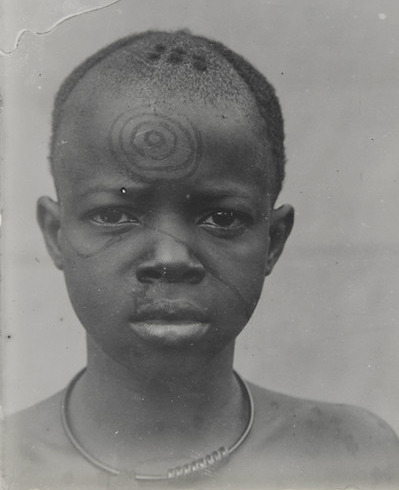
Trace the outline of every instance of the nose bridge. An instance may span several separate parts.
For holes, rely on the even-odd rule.
[[[187,236],[176,226],[171,227],[164,224],[163,226],[155,228],[154,247],[154,260],[162,262],[164,265],[176,262],[188,260],[193,257],[193,252]]]

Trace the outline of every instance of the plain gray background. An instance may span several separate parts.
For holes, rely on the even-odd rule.
[[[30,405],[62,388],[85,361],[84,334],[69,304],[61,273],[51,265],[35,220],[35,201],[40,194],[54,195],[47,160],[51,105],[57,88],[71,69],[93,52],[122,36],[151,28],[172,29],[187,27],[196,33],[216,38],[246,57],[274,83],[285,113],[287,140],[287,180],[279,202],[290,202],[297,210],[295,227],[282,258],[266,284],[258,309],[238,343],[236,369],[245,377],[271,389],[304,397],[360,405],[380,415],[399,432],[399,335],[398,224],[399,196],[399,96],[399,7],[397,1],[254,0],[122,0],[111,7],[68,20],[46,36],[24,35],[16,51],[6,58],[5,103],[3,122],[3,220],[4,224],[3,259],[3,404],[7,413]]]

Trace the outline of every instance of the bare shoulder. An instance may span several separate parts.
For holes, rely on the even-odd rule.
[[[297,398],[267,390],[250,384],[255,401],[256,417],[254,440],[258,447],[264,448],[264,458],[271,462],[271,469],[281,468],[281,477],[287,477],[287,468],[293,468],[293,482],[297,482],[298,475],[309,481],[325,481],[329,479],[337,485],[364,485],[360,488],[399,488],[399,439],[390,426],[377,416],[359,407],[342,404],[328,403]]]
[[[31,440],[35,441],[36,445],[44,442],[47,444],[57,441],[62,433],[60,425],[60,410],[62,393],[58,393],[32,406],[21,411],[6,417],[4,424],[4,431],[7,438],[11,441],[23,441],[26,443]]]
[[[382,446],[387,451],[398,457],[399,453],[399,439],[391,427],[384,421],[374,414],[360,407],[344,404],[330,403],[298,398],[267,390],[255,385],[250,386],[256,401],[258,417],[266,423],[268,418],[278,419],[287,432],[298,437],[303,441],[308,439],[312,444],[319,443],[323,444],[328,443],[345,447],[349,453],[356,453],[362,451],[379,450]]]
[[[71,480],[77,459],[71,446],[63,431],[60,414],[60,410],[62,394],[58,393],[35,405],[6,418],[3,427],[4,441],[3,445],[4,457],[4,466],[6,482],[12,489],[21,489],[40,488],[44,490],[58,488],[54,482],[61,482],[66,488]]]

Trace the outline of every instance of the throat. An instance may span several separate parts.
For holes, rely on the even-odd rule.
[[[227,458],[228,448],[233,448],[244,437],[252,425],[253,407],[249,391],[244,383],[231,370],[231,377],[225,380],[225,388],[222,392],[211,389],[202,392],[180,393],[159,393],[155,396],[153,390],[140,393],[129,391],[114,379],[114,388],[112,397],[106,389],[106,380],[102,380],[101,390],[98,383],[94,383],[93,374],[88,370],[79,374],[71,383],[65,393],[63,406],[64,424],[67,433],[78,452],[96,466],[102,465],[116,472],[131,471],[133,465],[136,472],[153,473],[164,473],[173,466],[188,464],[202,457],[214,453],[219,460]],[[218,384],[208,382],[208,388]],[[226,447],[220,454],[216,452],[222,447]]]

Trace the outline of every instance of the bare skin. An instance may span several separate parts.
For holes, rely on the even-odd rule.
[[[73,388],[67,406],[70,428],[89,455],[121,473],[118,477],[86,460],[67,436],[60,419],[61,392],[11,418],[6,430],[10,443],[5,466],[7,477],[14,489],[93,488],[142,488],[144,483],[134,480],[135,473],[162,474],[169,468],[189,462],[237,440],[249,419],[249,401],[233,372],[234,342],[252,315],[265,280],[280,256],[293,223],[293,209],[287,205],[274,209],[274,163],[267,134],[272,134],[244,80],[215,53],[204,54],[203,45],[168,47],[162,33],[163,41],[122,48],[89,70],[74,86],[63,105],[52,151],[58,202],[43,196],[38,203],[38,219],[54,264],[64,273],[71,302],[87,334],[88,366]],[[327,488],[397,488],[398,438],[384,422],[361,409],[294,398],[251,385],[255,408],[254,428],[227,465],[182,484],[199,488]]]
[[[196,172],[201,158],[202,144],[200,134],[187,118],[172,116],[167,116],[158,112],[152,112],[145,108],[136,108],[117,117],[112,125],[109,136],[109,145],[115,159],[126,163],[139,178],[147,181],[165,179],[170,180],[181,179]]]
[[[248,403],[234,376],[232,368],[235,338],[247,322],[258,300],[265,276],[270,273],[281,252],[292,226],[293,210],[288,205],[272,211],[267,174],[268,150],[259,138],[263,121],[236,117],[247,108],[230,107],[226,104],[205,108],[194,100],[189,107],[172,98],[165,105],[164,98],[135,101],[134,93],[110,102],[110,94],[100,94],[100,111],[90,115],[90,108],[80,121],[80,132],[65,119],[59,138],[68,142],[59,149],[58,180],[59,203],[42,197],[38,206],[38,215],[48,248],[57,267],[63,270],[73,306],[88,334],[88,368],[73,391],[69,408],[71,425],[81,444],[97,459],[122,471],[130,469],[135,460],[135,470],[156,473],[189,461],[238,439],[248,419]],[[143,117],[143,101],[148,109]]]

